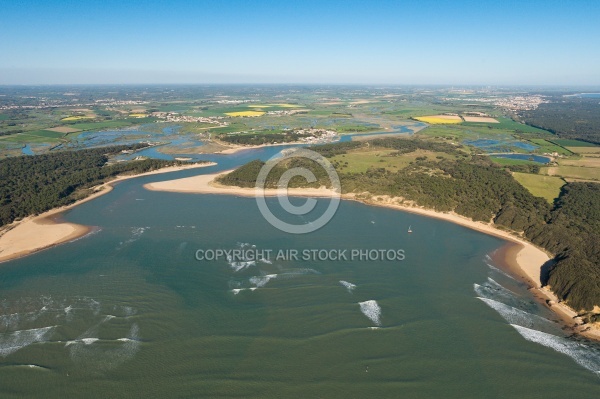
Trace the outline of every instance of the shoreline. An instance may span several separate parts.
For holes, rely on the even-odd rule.
[[[559,316],[572,331],[589,339],[600,340],[600,330],[594,326],[583,324],[576,311],[561,302],[551,290],[541,285],[541,267],[552,258],[547,252],[522,238],[483,222],[478,222],[452,212],[448,213],[422,208],[398,204],[394,199],[384,195],[372,196],[368,198],[361,198],[353,193],[341,195],[341,199],[357,201],[367,205],[384,207],[447,221],[507,241],[505,245],[497,251],[495,260],[530,286],[530,291],[538,301]],[[227,171],[216,174],[202,175],[167,181],[144,184],[144,188],[151,191],[160,191],[186,193],[234,195],[246,197],[253,197],[257,195],[254,188],[246,188],[231,186],[225,186],[214,182],[215,178],[231,172]],[[315,189],[292,188],[288,190],[290,196],[313,197],[329,197],[334,194],[333,190],[323,188]],[[277,196],[277,189],[266,189],[264,196]]]
[[[247,146],[230,144],[226,144],[220,141],[218,144],[229,147],[225,149],[215,152],[215,154],[231,155],[240,152],[244,150],[258,149],[262,148],[271,147],[284,146],[291,145],[308,144],[301,142],[295,142],[272,144],[266,144]]]
[[[119,182],[139,177],[166,173],[215,165],[215,163],[204,163],[176,166],[171,166],[138,174],[118,176],[111,180],[91,188],[92,194],[71,204],[52,209],[38,215],[30,216],[2,227],[3,231],[0,236],[0,263],[20,258],[82,237],[93,231],[94,227],[61,221],[60,217],[62,213],[112,191],[113,185]]]
[[[231,170],[215,174],[198,175],[190,177],[166,181],[149,183],[142,185],[145,190],[153,191],[206,194],[212,194],[233,195],[245,197],[253,197],[257,196],[255,188],[246,188],[222,185],[213,181],[217,177],[231,172]],[[293,196],[310,197],[330,197],[335,194],[333,190],[322,188],[292,188],[288,190]],[[278,196],[277,189],[264,189],[264,196]]]

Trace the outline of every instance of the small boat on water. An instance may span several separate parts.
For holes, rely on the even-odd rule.
[[[408,232],[408,233],[412,233],[411,225],[410,227],[409,225]]]

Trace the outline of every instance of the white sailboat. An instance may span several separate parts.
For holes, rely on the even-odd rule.
[[[408,233],[412,233],[411,225],[410,227],[409,225],[408,232]]]

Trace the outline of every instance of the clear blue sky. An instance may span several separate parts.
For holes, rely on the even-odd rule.
[[[449,1],[325,1],[206,0],[190,1],[103,1],[0,0],[0,84],[111,83],[381,83],[404,84],[507,84],[600,85],[600,0]]]

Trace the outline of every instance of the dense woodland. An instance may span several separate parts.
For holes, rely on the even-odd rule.
[[[38,214],[53,208],[69,204],[89,194],[89,188],[99,184],[114,176],[127,173],[140,173],[179,163],[175,162],[151,159],[107,164],[110,155],[118,153],[126,149],[137,149],[139,145],[134,146],[118,146],[72,151],[55,152],[42,155],[13,157],[0,160],[0,226],[10,223],[15,220],[31,215]]]
[[[518,118],[529,125],[544,129],[556,134],[561,138],[568,139],[577,139],[593,143],[600,144],[600,132],[597,127],[600,126],[600,99],[572,97],[560,97],[549,103],[540,104],[536,110],[522,111]]]
[[[590,310],[596,305],[600,305],[600,185],[593,183],[568,183],[553,206],[543,199],[534,196],[512,177],[509,168],[496,165],[486,157],[470,157],[454,146],[418,140],[382,139],[370,141],[370,145],[398,150],[398,154],[409,153],[418,149],[443,152],[456,155],[456,159],[417,160],[404,169],[393,171],[375,166],[364,173],[348,173],[338,169],[343,193],[354,192],[396,196],[439,211],[452,211],[479,221],[492,222],[500,228],[513,230],[556,255],[555,261],[541,279],[574,308]],[[223,184],[253,187],[263,162],[253,161],[220,179]],[[289,167],[303,166],[312,170],[318,181],[312,186],[329,185],[326,173],[311,161],[295,159],[274,168],[267,181],[267,186],[274,187],[282,173]],[[349,142],[311,148],[327,157],[341,154],[367,144],[356,142]],[[291,181],[290,186],[303,185],[300,179]]]

